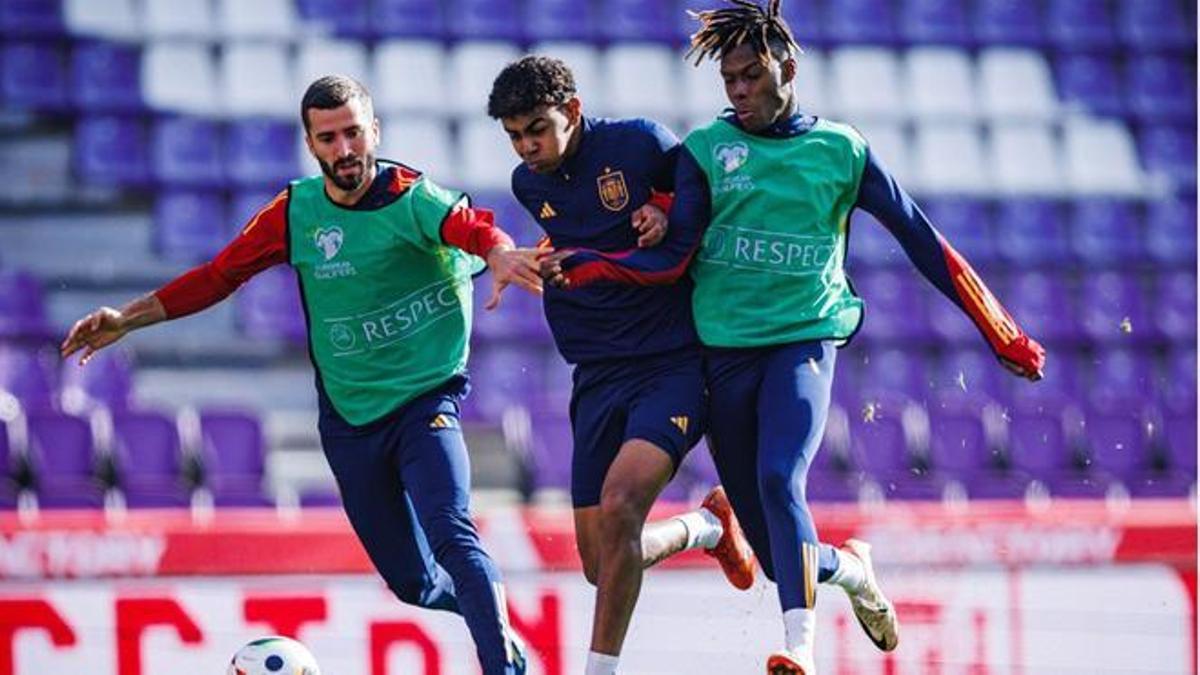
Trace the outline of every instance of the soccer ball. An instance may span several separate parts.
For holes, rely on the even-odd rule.
[[[289,638],[280,636],[270,636],[251,641],[235,653],[226,671],[226,675],[321,675],[315,658],[303,644]]]

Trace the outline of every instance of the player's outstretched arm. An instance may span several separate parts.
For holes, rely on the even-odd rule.
[[[75,322],[60,347],[60,354],[64,359],[82,350],[80,365],[86,364],[97,351],[117,341],[133,330],[164,321],[167,317],[166,310],[154,294],[149,294],[131,301],[121,308],[101,307]]]
[[[1018,375],[1034,381],[1041,379],[1045,361],[1045,351],[1039,343],[1023,331],[969,264],[932,225],[911,198],[869,150],[856,205],[871,213],[895,236],[920,272],[945,295],[965,312],[980,331],[1002,364]]]

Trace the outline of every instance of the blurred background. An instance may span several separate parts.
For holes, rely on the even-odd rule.
[[[683,135],[726,105],[713,65],[694,68],[681,59],[694,23],[683,9],[715,6],[709,0],[0,0],[0,505],[29,526],[50,508],[94,509],[105,516],[141,508],[273,507],[287,512],[339,503],[316,437],[315,396],[294,275],[282,267],[266,272],[207,313],[135,334],[84,369],[58,361],[55,348],[71,322],[99,304],[120,305],[214,255],[291,178],[316,171],[302,142],[297,102],[310,81],[326,73],[352,74],[371,88],[384,134],[381,156],[410,164],[440,183],[469,190],[522,244],[537,241],[538,229],[507,192],[515,156],[484,106],[492,80],[503,64],[530,50],[560,56],[573,68],[587,114],[654,117]],[[1087,503],[1101,515],[1165,499],[1194,524],[1196,469],[1196,3],[1184,0],[784,0],[783,11],[803,48],[797,91],[805,111],[854,124],[948,239],[969,259],[1017,320],[1049,350],[1046,378],[1035,386],[1006,374],[963,314],[922,279],[884,228],[861,212],[852,218],[848,268],[867,309],[864,328],[839,357],[833,411],[809,489],[810,500],[876,513],[883,506]],[[537,299],[511,291],[498,313],[477,311],[471,365],[474,390],[464,410],[479,506],[564,503],[569,477],[568,369],[554,350]],[[663,498],[691,500],[717,480],[704,448],[693,453]]]

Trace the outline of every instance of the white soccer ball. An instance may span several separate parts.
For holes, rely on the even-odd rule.
[[[268,636],[251,641],[236,652],[230,662],[226,675],[320,675],[319,666],[310,651],[302,644],[289,638],[280,636]]]

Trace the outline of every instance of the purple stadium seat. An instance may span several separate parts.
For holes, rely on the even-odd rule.
[[[1082,338],[1082,330],[1075,320],[1074,295],[1068,291],[1065,283],[1060,276],[1038,272],[1026,272],[1015,275],[1007,282],[1003,300],[1015,320],[1030,334],[1043,343],[1072,342]],[[1114,320],[1119,322],[1121,317]]]
[[[1193,408],[1181,414],[1168,414],[1162,421],[1162,428],[1153,439],[1159,460],[1153,470],[1140,473],[1129,487],[1135,497],[1186,497],[1194,491],[1196,483],[1197,433],[1194,397]]]
[[[810,0],[805,2],[784,2],[781,7],[782,13],[798,43],[804,48],[822,45],[827,42],[827,36],[825,30],[825,7],[828,3],[823,0]],[[695,31],[696,22],[688,17],[689,23],[688,33]],[[715,6],[720,3],[712,2],[705,6]]]
[[[473,330],[477,336],[489,340],[503,340],[528,339],[543,343],[549,343],[549,329],[545,319],[540,298],[515,287],[510,287],[505,290],[499,308],[489,311],[484,308],[492,293],[492,277],[489,273],[474,279],[473,292]]]
[[[540,403],[545,381],[545,350],[524,342],[514,343],[477,343],[471,354],[469,368],[474,384],[467,403],[478,418],[494,422],[498,421],[509,406],[523,405],[533,411],[543,410]]]
[[[1006,373],[1001,373],[1001,381],[1008,392],[1005,403],[1016,409],[1028,411],[1041,412],[1049,410],[1060,410],[1067,406],[1080,400],[1086,393],[1083,367],[1075,350],[1067,347],[1057,348],[1051,346],[1043,372],[1044,378],[1034,384]]]
[[[152,134],[153,143],[152,162],[155,179],[170,186],[197,188],[220,188],[224,181],[220,139],[221,130],[219,125],[211,120],[180,116],[161,118],[155,122]]]
[[[930,290],[916,288],[917,281],[911,269],[897,272],[879,271],[854,277],[855,289],[865,302],[864,324],[860,332],[861,336],[869,340],[894,341],[909,341],[933,338],[925,312],[926,301],[930,296]]]
[[[189,490],[184,479],[180,440],[174,419],[161,413],[144,411],[115,413],[112,418],[114,443],[113,450],[119,486],[129,507],[183,507],[190,503]]]
[[[28,460],[34,480],[39,507],[45,508],[98,507],[103,504],[103,488],[95,474],[95,460],[92,431],[89,422],[82,418],[49,411],[30,412],[26,417],[28,433]]]
[[[932,43],[956,45],[968,45],[972,41],[971,32],[968,23],[968,5],[958,0],[901,0],[898,21],[902,39],[911,43]]]
[[[532,473],[533,489],[555,488],[569,491],[571,483],[571,460],[574,444],[570,422],[564,410],[560,412],[533,416],[531,422],[532,443],[530,460]]]
[[[1146,427],[1137,413],[1123,414],[1092,410],[1087,413],[1084,431],[1089,447],[1089,469],[1110,474],[1131,482],[1141,473],[1150,468],[1150,460]]]
[[[283,265],[278,265],[255,276],[240,289],[235,298],[238,326],[243,335],[255,339],[284,340],[296,345],[304,345],[307,341],[307,326],[297,278],[293,270]]]
[[[82,109],[93,112],[136,112],[142,110],[140,63],[139,49],[131,45],[101,41],[87,41],[76,44],[72,56],[72,93],[74,103]]]
[[[62,13],[62,0],[7,0],[0,3],[0,34],[22,39],[32,37],[55,37],[63,35],[65,31]]]
[[[67,110],[69,102],[67,62],[61,51],[53,43],[23,42],[9,42],[0,47],[0,98],[7,108],[57,112]]]
[[[1126,110],[1126,103],[1122,92],[1119,72],[1113,59],[1105,54],[1072,53],[1061,57],[1056,62],[1056,73],[1060,98],[1068,105],[1081,108],[1094,114],[1108,116],[1122,115]]]
[[[517,0],[452,0],[449,11],[454,20],[448,22],[451,36],[460,39],[491,39],[515,41],[522,35],[520,8]]]
[[[966,198],[945,198],[922,199],[921,206],[922,210],[935,228],[965,257],[978,269],[986,269],[998,260],[997,252],[1000,247],[996,245],[993,239],[991,214],[982,201]]]
[[[265,187],[277,192],[285,187],[290,180],[299,172],[299,162],[296,139],[301,132],[297,124],[286,121],[263,119],[242,119],[231,121],[227,128],[225,153],[229,179],[237,186],[254,187]]]
[[[379,37],[410,37],[426,39],[439,39],[445,35],[446,24],[442,3],[437,0],[374,0],[371,4],[371,24]]]
[[[1197,352],[1191,340],[1168,351],[1160,374],[1156,380],[1156,389],[1162,398],[1162,402],[1169,414],[1182,413],[1195,414],[1197,399]],[[1195,320],[1194,313],[1191,319]]]
[[[1175,266],[1193,269],[1196,261],[1197,215],[1195,198],[1189,195],[1151,202],[1147,208],[1145,228],[1146,249],[1148,254],[1154,262],[1168,266]]]
[[[57,402],[54,384],[57,380],[55,369],[58,360],[50,354],[13,348],[0,344],[0,391],[6,391],[16,397],[23,407],[28,410],[48,410],[56,407]]]
[[[261,426],[257,417],[247,411],[210,409],[200,412],[201,456],[204,473],[204,483],[212,493],[214,504],[218,506],[266,506],[272,503],[264,491],[263,479],[266,448]]]
[[[976,6],[974,17],[974,36],[980,43],[993,45],[1042,46],[1046,39],[1040,3],[1035,0],[979,0]]]
[[[1012,199],[1001,201],[998,205],[995,229],[998,236],[1002,234],[1004,245],[999,249],[1000,257],[1014,267],[1026,269],[1031,266],[1059,266],[1069,255],[1069,239],[1062,205],[1052,201],[1039,199]]]
[[[1137,0],[1133,2],[1117,2],[1116,24],[1120,40],[1135,51],[1145,52],[1158,50],[1196,48],[1195,15],[1185,16],[1182,3],[1178,0]]]
[[[109,186],[145,186],[149,180],[149,148],[146,130],[138,118],[114,116],[95,116],[80,118],[76,125],[74,142],[76,169],[80,177],[87,183]]]
[[[827,4],[826,25],[826,33],[832,43],[880,44],[894,44],[897,38],[896,17],[890,0],[836,0]]]
[[[865,211],[855,210],[851,218],[848,264],[852,273],[857,270],[872,270],[881,267],[903,268],[907,263],[907,256],[899,243],[883,225]]]
[[[527,0],[524,4],[524,28],[527,38],[534,42],[561,40],[587,41],[594,39],[597,33],[595,25],[595,5],[587,0]]]
[[[1181,123],[1194,122],[1196,111],[1196,79],[1195,69],[1181,58],[1155,55],[1133,56],[1127,63],[1124,81],[1130,110],[1140,118],[1150,121],[1173,121]]]
[[[664,0],[660,2],[646,2],[642,0],[600,0],[599,28],[601,35],[604,39],[616,41],[650,41],[667,42],[675,40],[678,21],[677,13],[679,9],[675,0]]]
[[[371,35],[371,25],[368,10],[369,4],[368,0],[298,0],[298,9],[302,18],[307,22],[319,24],[327,30],[341,36],[356,38],[365,38]]]
[[[1107,343],[1135,341],[1142,342],[1152,337],[1153,331],[1146,305],[1144,294],[1136,277],[1113,271],[1084,276],[1079,289],[1079,321],[1087,338],[1097,343]],[[1122,323],[1127,318],[1130,324],[1123,327]]]
[[[279,192],[267,189],[246,189],[234,192],[229,205],[229,222],[239,231],[244,228],[255,215],[272,201]]]
[[[1078,457],[1074,439],[1067,432],[1063,415],[1048,411],[1043,413],[1017,411],[1013,413],[1008,428],[1009,458],[1016,472],[1024,472],[1041,481],[1048,486],[1053,496],[1072,498],[1099,498],[1104,496],[1114,480],[1111,476],[1087,470],[1082,465],[1084,460]]]
[[[1122,200],[1097,198],[1078,200],[1073,204],[1071,216],[1071,247],[1074,258],[1089,266],[1102,266],[1128,263],[1142,259],[1145,255],[1141,239],[1141,232],[1133,204]]]
[[[859,370],[860,390],[865,396],[871,397],[881,393],[904,396],[920,401],[930,389],[928,370],[919,351],[892,348],[871,350]]]
[[[1161,273],[1157,276],[1153,296],[1156,308],[1151,312],[1156,332],[1170,342],[1186,344],[1194,342],[1197,331],[1197,279],[1194,274],[1184,271]]]
[[[943,412],[932,407],[929,411],[930,423],[929,462],[936,470],[965,482],[972,480],[974,476],[993,470],[996,465],[996,458],[990,449],[983,422],[977,414],[960,412]]]
[[[52,330],[47,321],[43,288],[40,282],[33,274],[19,270],[0,271],[0,339],[17,339],[24,338],[37,339],[50,337]]]
[[[1105,49],[1113,47],[1116,42],[1116,34],[1108,3],[1091,0],[1050,0],[1047,10],[1045,24],[1052,42],[1060,48],[1078,50]]]
[[[1172,469],[1179,472],[1190,473],[1195,478],[1197,466],[1197,427],[1195,411],[1188,413],[1169,415],[1164,419],[1163,435],[1168,449],[1168,461]]]
[[[1143,128],[1139,135],[1139,144],[1143,167],[1150,172],[1159,174],[1166,179],[1177,189],[1194,190],[1196,185],[1197,138],[1195,126],[1157,126]]]
[[[299,492],[299,503],[302,508],[329,507],[340,507],[342,504],[340,493],[336,486],[325,487],[325,486],[302,488]]]
[[[1147,353],[1123,348],[1111,348],[1097,353],[1090,357],[1090,376],[1086,393],[1091,406],[1099,410],[1116,411],[1138,410],[1147,405],[1155,402],[1155,371]]]
[[[983,401],[1003,398],[1008,382],[1003,379],[1009,376],[997,359],[979,337],[977,345],[957,349],[944,354],[933,371],[938,403],[957,409],[968,407],[978,408]]]
[[[932,475],[917,467],[911,450],[908,446],[900,410],[885,411],[868,423],[860,416],[852,416],[850,427],[851,452],[854,463],[876,483],[888,499],[939,499],[945,482],[941,477]]]
[[[154,241],[157,253],[164,259],[181,262],[197,262],[209,259],[227,244],[229,237],[226,230],[227,222],[224,200],[215,192],[188,190],[170,190],[159,194],[154,207],[155,233]]]
[[[133,364],[131,352],[118,346],[104,349],[96,353],[85,366],[79,366],[77,358],[70,359],[61,365],[61,380],[63,404],[64,408],[73,411],[87,411],[98,407],[113,410],[126,410],[132,405],[133,373]]]

